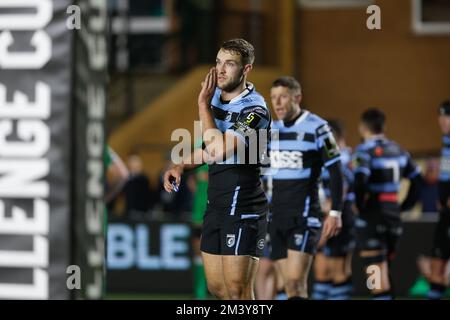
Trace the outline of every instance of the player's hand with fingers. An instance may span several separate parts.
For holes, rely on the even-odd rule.
[[[183,169],[182,166],[178,165],[172,165],[164,174],[164,188],[167,192],[172,193],[173,191],[177,191],[177,189],[181,181],[181,177],[183,173]]]
[[[328,239],[334,236],[338,235],[342,227],[342,220],[340,216],[330,215],[328,215],[325,220],[323,229],[323,233],[324,237],[328,238]]]
[[[211,101],[214,95],[217,84],[217,72],[215,67],[211,68],[205,79],[202,83],[202,89],[199,94],[198,98],[198,102],[199,106],[209,108],[210,104],[211,106]]]

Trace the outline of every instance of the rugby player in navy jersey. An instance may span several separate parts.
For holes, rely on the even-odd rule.
[[[428,295],[428,299],[438,300],[443,298],[447,285],[446,280],[446,267],[450,257],[450,100],[443,102],[439,108],[439,124],[443,135],[442,140],[441,163],[440,167],[439,182],[439,190],[440,217],[435,230],[433,242],[431,265],[431,272],[429,276],[430,288]]]
[[[270,129],[271,115],[262,96],[256,92],[254,85],[247,81],[247,76],[252,69],[254,60],[254,47],[244,39],[234,39],[224,43],[217,54],[216,66],[210,70],[203,83],[198,99],[198,111],[202,126],[204,149],[197,149],[179,164],[173,164],[164,175],[164,184],[166,191],[172,192],[179,183],[183,172],[199,166],[198,162],[209,164],[209,172],[208,199],[201,239],[201,250],[209,291],[219,299],[254,299],[254,282],[258,265],[258,258],[264,250],[268,207],[267,199],[261,185],[260,172],[261,163],[267,148],[267,141],[264,148],[256,148],[256,156],[252,143],[259,145],[259,132],[265,132],[266,140]],[[244,150],[245,156],[238,150]]]
[[[282,77],[274,81],[271,91],[272,106],[278,119],[272,123],[272,129],[278,131],[278,146],[274,148],[275,141],[271,141],[270,152],[270,163],[273,179],[272,202],[272,219],[269,232],[272,247],[271,258],[275,260],[282,274],[288,299],[295,300],[308,299],[307,281],[317,244],[323,232],[326,239],[337,235],[342,225],[341,219],[343,184],[339,148],[326,121],[314,114],[300,107],[302,96],[301,87],[297,80],[291,77]],[[328,169],[330,176],[331,208],[324,221],[319,202],[318,188],[319,180],[323,166]]]
[[[418,198],[421,181],[421,177],[419,169],[405,150],[396,143],[386,138],[385,133],[385,124],[386,118],[383,112],[375,108],[365,111],[362,115],[359,130],[364,142],[356,148],[354,155],[355,176],[354,191],[359,215],[355,223],[358,250],[365,267],[374,266],[381,272],[380,287],[375,280],[369,288],[375,300],[390,300],[394,298],[392,283],[389,273],[389,264],[394,258],[397,243],[402,231],[400,213],[413,207]],[[411,183],[405,200],[399,205],[400,182],[402,178],[409,179]],[[369,274],[375,269],[371,267]]]
[[[342,215],[342,231],[335,237],[333,237],[327,241],[319,241],[319,247],[320,251],[316,255],[314,263],[314,271],[315,281],[313,287],[312,298],[319,300],[347,300],[351,298],[353,288],[351,278],[352,273],[351,268],[352,253],[355,245],[354,232],[354,199],[353,184],[354,178],[351,166],[351,148],[348,147],[345,141],[343,124],[338,120],[327,120],[340,149],[342,169],[344,178],[344,201]],[[325,198],[322,205],[324,211],[328,213],[331,202],[330,182],[328,170],[324,169],[321,176],[322,184],[322,188]]]

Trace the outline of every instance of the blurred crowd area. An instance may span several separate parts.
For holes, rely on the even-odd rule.
[[[180,185],[179,192],[170,194],[165,191],[163,187],[163,174],[166,168],[161,168],[160,174],[158,179],[152,180],[145,172],[145,165],[150,165],[144,163],[138,154],[130,154],[127,159],[123,159],[129,173],[128,178],[118,195],[108,203],[108,210],[112,220],[120,219],[142,221],[189,221],[191,215],[193,195],[195,191],[196,185],[195,177],[193,173],[189,173],[184,176]]]
[[[183,176],[178,192],[169,194],[163,188],[163,179],[162,175],[166,168],[161,168],[158,179],[153,179],[146,174],[145,166],[150,166],[150,163],[144,163],[138,154],[130,154],[127,159],[123,159],[129,172],[129,176],[120,193],[108,205],[111,220],[113,220],[160,221],[190,221],[193,208],[193,198],[197,185],[196,177],[194,172],[190,172]],[[438,216],[438,185],[439,167],[440,163],[439,158],[433,157],[424,157],[416,159],[417,163],[421,167],[425,182],[421,192],[420,199],[418,203],[412,211],[402,213],[404,220],[435,220]],[[401,193],[405,196],[407,184],[403,184]]]

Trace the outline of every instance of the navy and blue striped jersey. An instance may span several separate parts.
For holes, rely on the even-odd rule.
[[[270,132],[271,116],[264,99],[260,94],[256,92],[252,84],[248,84],[247,89],[237,97],[230,101],[221,101],[221,90],[217,88],[211,106],[216,126],[222,133],[230,132],[240,139],[245,142],[245,151],[246,159],[238,158],[236,154],[221,162],[209,165],[208,206],[227,211],[229,215],[263,213],[268,209],[267,200],[261,185],[260,175],[261,159],[262,153],[267,152],[269,138],[262,149],[257,148],[257,154],[256,161],[250,162],[253,158],[248,156],[250,152],[256,152],[252,148],[259,145],[259,141],[253,141],[251,137],[259,138],[258,131],[266,134],[266,139]]]
[[[350,148],[341,148],[340,151],[341,163],[341,167],[344,178],[343,180],[344,186],[344,191],[345,201],[353,202],[355,197],[353,190],[354,176],[351,166],[352,162],[352,152]],[[322,183],[322,187],[326,198],[331,198],[331,193],[329,185],[330,180],[330,176],[329,171],[325,168],[323,168],[321,177]]]
[[[446,135],[442,137],[442,143],[441,158],[439,178],[439,195],[441,206],[446,210],[444,211],[449,211],[447,203],[447,200],[450,196],[450,135]]]
[[[298,119],[290,126],[286,126],[283,121],[274,121],[272,127],[273,134],[269,150],[271,171],[273,177],[272,208],[274,216],[315,218],[319,218],[321,214],[318,192],[319,179],[323,167],[328,167],[340,161],[340,152],[333,135],[326,121],[311,112],[304,110]],[[278,140],[274,138],[278,133]]]
[[[412,179],[420,175],[420,171],[417,165],[413,161],[408,153],[396,143],[384,137],[379,137],[370,139],[356,148],[354,155],[355,176],[358,182],[358,175],[364,178],[364,185],[355,187],[355,191],[358,200],[367,197],[364,203],[359,204],[359,209],[363,211],[361,214],[372,212],[392,216],[399,216],[400,212],[400,206],[398,196],[400,190],[402,178]]]

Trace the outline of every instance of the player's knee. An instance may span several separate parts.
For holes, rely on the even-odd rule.
[[[227,292],[226,288],[223,284],[217,283],[208,283],[207,288],[208,286],[208,291],[214,296],[219,299],[225,299],[227,296]]]
[[[445,274],[440,272],[432,272],[432,274],[430,276],[430,282],[435,283],[441,284],[445,284]]]
[[[295,293],[296,296],[298,296],[302,293],[308,292],[307,291],[307,281],[304,279],[300,277],[294,277],[296,278],[291,278],[287,279],[285,286],[288,293]]]
[[[247,287],[245,283],[236,281],[232,281],[227,283],[227,290],[229,294],[230,298],[230,299],[235,300],[245,299],[246,297],[245,296],[247,292]]]
[[[336,270],[333,272],[332,279],[334,283],[340,283],[346,281],[351,275],[350,273],[345,270],[338,269],[340,270]]]

